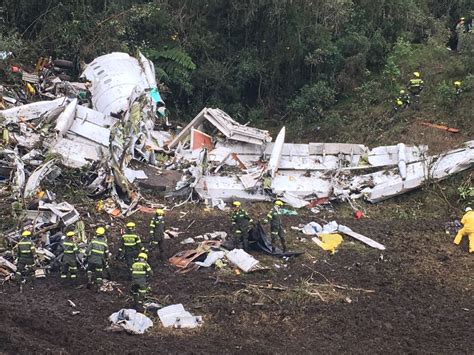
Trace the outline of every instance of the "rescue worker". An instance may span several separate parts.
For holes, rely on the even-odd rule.
[[[397,111],[401,111],[406,108],[402,100],[398,97],[397,97],[395,101],[395,103],[394,110]]]
[[[419,72],[414,72],[413,75],[414,76],[409,82],[409,90],[411,94],[415,96],[419,96],[424,87],[424,82],[421,78],[421,76]]]
[[[94,275],[98,284],[102,283],[104,274],[108,274],[109,279],[110,277],[108,270],[108,266],[109,250],[107,242],[105,238],[105,228],[101,227],[96,228],[96,236],[92,240],[88,247],[86,252],[87,258],[87,271],[88,287],[89,289],[93,282],[93,277]]]
[[[164,213],[164,209],[156,209],[155,216],[151,219],[149,227],[150,227],[150,241],[149,246],[150,250],[154,250],[157,246],[161,255],[163,252],[163,246],[165,226]]]
[[[253,221],[245,210],[241,206],[241,201],[234,201],[233,203],[234,209],[232,213],[231,218],[234,240],[234,248],[242,248],[243,245],[244,250],[249,250],[249,244],[248,240],[250,225]]]
[[[146,253],[142,252],[138,254],[137,260],[133,263],[130,269],[132,278],[132,284],[131,288],[134,300],[135,306],[142,305],[145,298],[149,290],[148,283],[148,279],[153,275],[153,271],[147,261],[148,257]]]
[[[36,251],[35,246],[31,238],[31,231],[27,230],[24,230],[21,235],[20,240],[17,245],[18,260],[17,265],[16,277],[18,282],[21,283],[25,278],[29,278],[33,279],[35,260]]]
[[[458,21],[455,27],[455,31],[458,33],[462,33],[467,32],[466,29],[466,25],[465,18],[463,17],[461,17]]]
[[[139,236],[135,232],[135,228],[136,226],[134,222],[128,222],[126,225],[126,229],[125,233],[121,237],[121,246],[119,249],[119,258],[124,259],[128,267],[130,268],[135,259],[138,255],[141,250],[141,240]]]
[[[264,219],[264,225],[270,221],[271,236],[272,252],[273,254],[275,251],[275,243],[278,236],[282,246],[283,253],[287,251],[285,236],[284,231],[282,224],[281,217],[283,214],[280,208],[285,204],[280,200],[276,200],[272,209],[267,215],[267,218]]]
[[[410,99],[411,99],[409,94],[403,89],[401,89],[399,93],[399,99],[402,101],[406,108],[407,107],[408,107],[410,103]]]
[[[63,243],[63,254],[61,268],[61,279],[67,279],[68,277],[72,280],[75,280],[77,276],[77,257],[79,250],[78,246],[73,239],[76,233],[74,231],[70,231],[66,233],[66,239]]]
[[[461,220],[461,224],[464,226],[458,232],[454,240],[454,244],[459,245],[461,242],[464,236],[468,236],[469,240],[469,253],[474,253],[474,212],[470,206],[465,209],[465,213]]]
[[[454,85],[455,92],[456,96],[459,96],[462,92],[461,83],[462,85],[461,81],[454,81],[453,85]]]

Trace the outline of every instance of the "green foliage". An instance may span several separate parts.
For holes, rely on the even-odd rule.
[[[0,48],[16,48],[15,52],[27,54],[29,64],[44,55],[88,62],[97,56],[113,51],[135,53],[137,48],[154,61],[157,79],[165,84],[170,94],[166,99],[168,108],[184,117],[192,116],[204,106],[219,106],[242,121],[284,116],[287,121],[310,122],[329,129],[348,121],[331,111],[337,101],[355,102],[360,114],[397,93],[414,70],[421,70],[427,84],[424,92],[448,107],[451,101],[445,87],[439,83],[465,77],[474,71],[472,56],[465,52],[449,66],[438,68],[437,63],[449,61],[453,53],[446,50],[450,32],[458,16],[467,14],[471,8],[468,0],[445,1],[421,0],[301,0],[262,1],[158,0],[4,0],[5,26],[0,29]],[[466,77],[462,88],[467,92],[472,85]],[[474,35],[464,48],[467,52],[474,41]]]
[[[321,81],[311,85],[305,85],[301,90],[298,96],[296,97],[290,102],[289,107],[292,111],[292,115],[303,121],[311,122],[318,121],[322,118],[323,112],[335,103],[335,91],[331,88],[327,82]]]
[[[441,103],[443,108],[447,110],[450,110],[455,102],[457,98],[453,85],[443,81],[437,88],[438,102],[440,102]]]
[[[161,50],[151,49],[148,52],[150,57],[155,60],[165,59],[169,63],[179,66],[183,68],[191,71],[196,69],[196,64],[192,60],[190,56],[180,48],[175,47],[175,48]]]
[[[384,97],[383,96],[385,93],[383,89],[382,84],[379,80],[372,80],[364,82],[360,87],[358,87],[355,91],[357,99],[357,104],[358,106],[366,109],[371,106],[379,103],[383,101]]]
[[[465,206],[469,206],[474,208],[474,194],[473,177],[472,173],[468,175],[463,180],[457,189],[459,199],[457,200]]]
[[[463,187],[459,187],[458,190],[459,196],[461,201],[464,201],[474,199],[474,187],[470,186],[461,186]]]
[[[462,88],[464,92],[467,92],[474,91],[474,74],[470,74],[466,76],[466,77],[462,82]]]

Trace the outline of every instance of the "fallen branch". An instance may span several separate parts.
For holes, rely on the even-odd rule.
[[[338,285],[331,282],[326,276],[319,272],[306,265],[303,265],[312,271],[322,276],[327,282],[327,284],[319,284],[313,283],[314,285],[328,287],[332,287],[338,289],[348,290],[353,291],[357,291],[370,293],[374,293],[376,291],[374,290],[365,289],[359,288],[353,288],[351,287]]]
[[[334,284],[323,284],[315,283],[312,285],[323,287],[332,287],[337,289],[341,289],[345,290],[363,292],[369,293],[373,293],[377,292],[375,290],[359,288],[356,288],[345,286]]]

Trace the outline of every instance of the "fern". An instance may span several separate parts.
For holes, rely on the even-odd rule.
[[[196,64],[192,60],[190,56],[180,48],[174,47],[176,48],[167,49],[159,51],[153,50],[150,51],[150,55],[156,59],[166,59],[172,62],[177,64],[186,69],[192,71],[196,69]]]

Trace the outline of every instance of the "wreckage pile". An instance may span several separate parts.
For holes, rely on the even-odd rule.
[[[108,197],[104,209],[116,216],[133,214],[142,198],[140,185],[165,192],[166,196],[192,198],[197,196],[213,206],[224,207],[226,202],[233,199],[266,201],[278,197],[297,209],[316,199],[335,199],[343,201],[363,197],[372,202],[377,202],[413,189],[432,179],[438,180],[471,167],[474,162],[474,141],[465,142],[463,147],[431,157],[426,146],[407,146],[403,144],[370,148],[360,144],[324,143],[295,144],[285,143],[285,127],[281,131],[273,143],[268,131],[241,125],[220,109],[204,108],[179,134],[158,128],[169,127],[165,105],[158,90],[153,63],[140,53],[135,57],[122,53],[112,53],[97,58],[86,66],[80,77],[80,82],[70,82],[58,66],[70,63],[59,62],[52,66],[50,60],[40,60],[33,73],[23,72],[21,80],[30,94],[22,96],[2,87],[0,122],[3,132],[0,172],[3,196],[11,198],[13,213],[36,231],[67,226],[81,219],[74,206],[65,201],[56,201],[55,191],[49,191],[43,186],[62,175],[62,169],[78,169],[90,197]],[[17,230],[5,232],[13,243]]]

